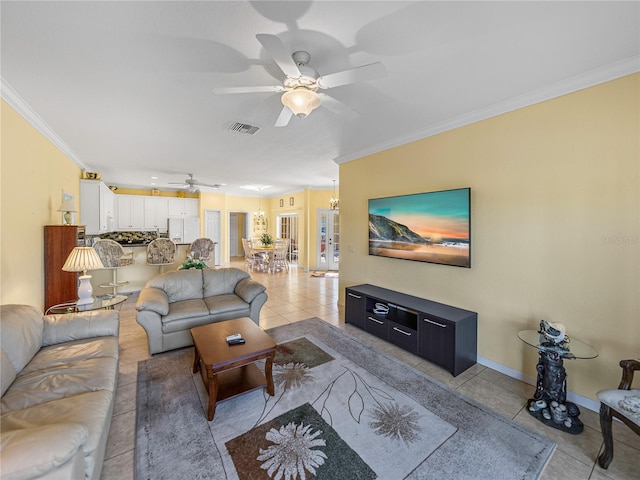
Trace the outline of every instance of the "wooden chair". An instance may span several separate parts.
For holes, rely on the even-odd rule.
[[[128,281],[118,281],[117,276],[117,272],[119,268],[134,264],[133,252],[126,252],[122,246],[114,240],[108,239],[97,239],[94,243],[93,247],[100,258],[105,268],[112,270],[112,281],[99,286],[103,288],[112,288],[112,295],[115,296],[118,294],[118,288],[129,283]]]
[[[640,360],[634,359],[621,361],[620,365],[623,369],[621,381],[617,389],[603,390],[596,394],[601,403],[600,410],[600,421],[604,444],[604,450],[598,458],[598,463],[603,469],[607,469],[613,458],[612,416],[619,419],[640,436],[640,389],[631,389],[635,370],[640,370]]]
[[[245,261],[245,266],[248,271],[253,271],[253,269],[257,267],[261,271],[264,267],[264,257],[256,253],[253,249],[252,240],[243,238],[242,241],[244,251]]]
[[[289,264],[287,256],[289,248],[290,239],[277,239],[274,243],[274,250],[272,255],[271,255],[267,269],[269,271],[284,270],[289,271]]]

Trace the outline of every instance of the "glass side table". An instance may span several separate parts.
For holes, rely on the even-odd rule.
[[[75,301],[65,303],[51,306],[44,314],[63,314],[90,311],[102,309],[113,309],[114,306],[124,302],[128,297],[124,295],[108,295],[102,296],[94,297],[94,303],[83,305],[77,305]]]
[[[579,418],[580,412],[578,406],[571,402],[566,402],[566,373],[563,363],[563,359],[591,359],[598,356],[598,352],[591,346],[573,338],[557,344],[549,341],[537,330],[523,330],[518,332],[518,336],[524,343],[537,349],[539,358],[536,368],[537,372],[536,390],[533,398],[528,400],[527,409],[529,413],[548,426],[573,434],[580,434],[585,426]]]

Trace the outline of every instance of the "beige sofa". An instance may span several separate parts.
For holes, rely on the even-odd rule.
[[[172,271],[159,275],[149,280],[141,291],[136,305],[137,313],[136,320],[146,331],[151,354],[193,345],[190,329],[197,326],[240,317],[249,317],[258,325],[260,310],[267,300],[266,287],[252,279],[246,271],[235,268],[212,269],[206,268]]]
[[[24,305],[4,305],[0,307],[1,347],[0,356],[2,397],[0,411],[0,462],[2,479],[99,479],[101,472],[112,415],[118,375],[119,347],[118,340],[119,312],[111,310],[45,316],[36,308]]]

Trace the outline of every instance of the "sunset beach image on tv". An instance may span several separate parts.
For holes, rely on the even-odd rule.
[[[471,268],[470,241],[470,188],[457,189],[373,199],[369,200],[368,210],[369,216],[369,254],[388,257]]]

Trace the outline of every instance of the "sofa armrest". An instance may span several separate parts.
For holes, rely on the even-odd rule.
[[[74,340],[85,339],[103,336],[118,336],[119,328],[119,312],[115,310],[98,310],[94,311],[82,312],[68,314],[45,315],[42,346],[57,344]]]
[[[234,293],[243,299],[246,303],[251,303],[255,297],[266,290],[266,287],[260,283],[250,278],[244,278],[236,284]]]
[[[0,434],[0,447],[3,479],[26,479],[39,478],[63,465],[70,460],[88,439],[88,431],[85,426],[74,423],[62,423],[37,427],[5,431]]]
[[[169,302],[168,295],[163,290],[156,288],[143,288],[140,293],[136,305],[136,310],[139,311],[146,311],[145,310],[154,312],[161,316],[169,314]]]

